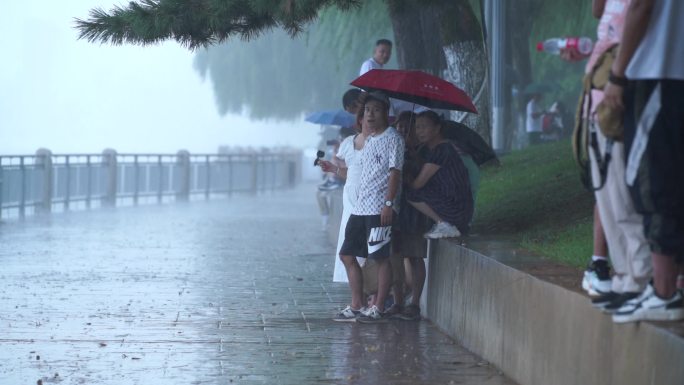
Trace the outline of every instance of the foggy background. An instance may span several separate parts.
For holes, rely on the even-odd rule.
[[[216,152],[219,145],[262,146],[291,146],[301,148],[316,148],[319,138],[319,127],[298,119],[293,122],[279,122],[272,120],[249,121],[249,112],[219,116],[210,82],[204,81],[193,65],[195,54],[173,42],[148,47],[99,45],[77,40],[73,18],[87,18],[90,8],[102,7],[108,10],[116,3],[111,0],[71,0],[67,2],[32,0],[13,2],[2,0],[0,4],[0,45],[2,52],[0,63],[0,155],[15,154],[32,154],[40,147],[47,147],[55,153],[98,153],[108,147],[121,152],[160,152],[171,153],[183,148],[193,152]]]

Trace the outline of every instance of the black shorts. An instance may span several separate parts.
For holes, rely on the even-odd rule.
[[[381,226],[381,215],[376,215],[360,216],[351,214],[345,229],[345,238],[340,250],[340,255],[347,255],[365,257],[372,259],[381,259],[388,258],[391,253],[391,242],[392,226]]]
[[[638,80],[631,83],[625,95],[626,114],[625,119],[625,147],[629,154],[625,158],[629,169],[630,156],[635,158],[630,162],[637,166],[633,185],[629,187],[637,211],[644,216],[645,234],[653,251],[666,255],[672,255],[684,262],[684,80]],[[638,125],[642,117],[651,115],[656,118],[650,123],[650,133],[640,135]],[[657,86],[660,86],[660,107],[655,103],[648,107],[648,102]],[[629,180],[630,175],[629,170],[626,173]]]

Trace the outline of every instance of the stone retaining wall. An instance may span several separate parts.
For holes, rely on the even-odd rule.
[[[654,323],[644,323],[619,325],[613,324],[610,317],[593,308],[586,296],[540,279],[451,241],[432,241],[428,266],[428,280],[423,307],[424,315],[453,338],[500,369],[508,376],[524,385],[582,385],[633,384],[684,385],[684,338],[661,325]],[[336,245],[341,213],[341,191],[333,193],[328,237]]]
[[[427,317],[466,347],[498,367],[507,375],[521,384],[535,385],[648,384],[684,384],[684,338],[653,323],[613,324],[610,317],[593,308],[587,297],[507,266],[493,259],[449,241],[434,241],[430,258]]]

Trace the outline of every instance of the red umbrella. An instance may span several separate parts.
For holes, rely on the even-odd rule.
[[[421,71],[413,70],[393,70],[373,69],[351,82],[352,85],[370,92],[375,91],[382,91],[392,98],[411,102],[432,108],[464,111],[478,113],[471,99],[464,91],[447,81]]]

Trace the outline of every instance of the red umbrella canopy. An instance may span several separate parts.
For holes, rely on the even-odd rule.
[[[416,70],[395,70],[373,69],[354,80],[350,84],[369,92],[380,91],[386,93],[389,97],[418,104],[432,108],[464,111],[478,113],[470,97],[462,90],[451,83],[438,77]]]

